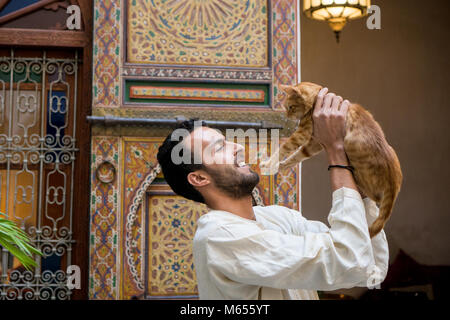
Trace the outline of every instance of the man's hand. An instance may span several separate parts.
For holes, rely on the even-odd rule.
[[[316,102],[313,115],[313,136],[318,142],[322,144],[327,153],[328,161],[330,165],[336,164],[341,165],[348,165],[349,163],[344,148],[345,127],[346,115],[350,104],[348,100],[343,101],[342,97],[329,93],[327,88],[323,88],[319,93]],[[358,191],[358,188],[350,171],[338,168],[333,168],[330,172],[332,191],[345,187],[353,189]]]
[[[341,96],[337,96],[333,93],[328,93],[328,88],[323,88],[318,95],[314,109],[313,118],[314,127],[313,130],[313,137],[328,151],[335,149],[343,149],[344,144],[346,115],[350,104],[348,100],[343,100]]]

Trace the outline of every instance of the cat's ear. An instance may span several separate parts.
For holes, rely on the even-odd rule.
[[[294,95],[298,96],[301,94],[298,91],[298,90],[299,89],[294,86],[284,85],[280,85],[280,89],[284,92],[289,95]]]

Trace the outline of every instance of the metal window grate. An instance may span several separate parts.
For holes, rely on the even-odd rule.
[[[38,266],[31,271],[26,271],[6,249],[0,247],[0,299],[70,299],[71,292],[67,285],[66,268],[71,265],[71,254],[73,241],[72,232],[74,169],[77,151],[76,140],[77,90],[79,61],[75,50],[72,58],[61,57],[50,51],[32,53],[12,50],[2,51],[0,57],[0,210],[29,234],[33,244],[43,252],[43,257],[35,257]]]

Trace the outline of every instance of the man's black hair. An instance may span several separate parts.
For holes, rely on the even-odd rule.
[[[184,161],[180,164],[174,164],[171,156],[173,148],[178,144],[182,142],[184,137],[182,137],[178,140],[171,140],[172,133],[170,133],[159,148],[157,156],[157,159],[162,169],[165,180],[175,193],[188,199],[196,201],[201,203],[205,203],[204,199],[200,192],[197,190],[188,182],[187,177],[189,173],[203,168],[203,164],[194,164],[192,153],[191,156],[191,164],[185,164]],[[190,134],[194,129],[194,121],[198,121],[198,119],[185,120],[174,129],[186,129]],[[184,149],[183,148],[178,156],[183,157],[182,153]],[[202,126],[205,126],[203,122],[201,122]]]

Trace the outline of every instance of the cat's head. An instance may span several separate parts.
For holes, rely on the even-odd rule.
[[[318,94],[322,87],[316,84],[308,82],[302,82],[294,86],[282,85],[279,87],[287,94],[284,104],[286,109],[287,117],[291,119],[299,119],[310,110],[313,108],[316,98]]]

